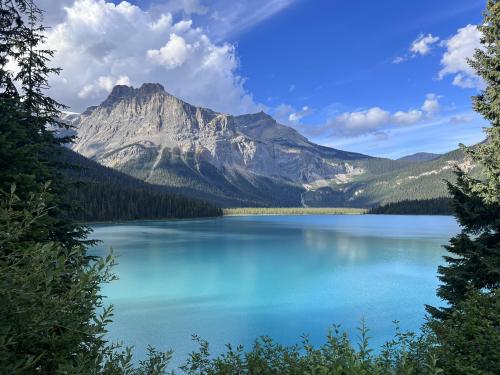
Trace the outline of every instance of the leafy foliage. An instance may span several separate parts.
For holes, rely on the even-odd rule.
[[[194,335],[194,339],[199,345],[199,350],[192,353],[181,367],[182,371],[189,375],[255,374],[278,375],[282,374],[297,375],[309,374],[322,375],[368,375],[409,374],[434,375],[443,372],[438,366],[434,352],[433,337],[427,334],[418,337],[414,334],[409,332],[402,332],[397,329],[394,339],[384,345],[379,354],[375,355],[369,347],[369,339],[367,327],[362,323],[360,330],[360,337],[357,349],[353,346],[347,334],[335,326],[330,330],[325,344],[319,347],[314,347],[309,341],[307,337],[303,338],[302,344],[289,347],[278,344],[268,337],[263,337],[257,340],[251,350],[246,353],[242,347],[233,348],[230,344],[224,353],[218,356],[211,356],[208,343]]]
[[[0,197],[0,301],[0,368],[2,373],[26,373],[49,374],[61,373],[76,374],[162,374],[170,357],[170,353],[160,353],[151,349],[149,358],[137,368],[133,368],[131,349],[121,349],[119,345],[109,344],[105,337],[107,324],[111,321],[112,307],[103,306],[103,296],[99,293],[101,284],[115,279],[109,268],[114,264],[112,257],[94,258],[85,255],[84,244],[70,249],[62,246],[60,242],[47,241],[39,242],[40,236],[33,236],[32,232],[36,232],[43,228],[44,218],[49,211],[44,198],[45,186],[40,194],[31,194],[27,201],[21,201],[13,187],[10,193]]]

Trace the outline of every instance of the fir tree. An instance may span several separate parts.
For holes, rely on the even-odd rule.
[[[64,199],[66,187],[58,169],[60,167],[53,157],[61,149],[60,144],[70,142],[69,138],[55,136],[54,132],[65,125],[59,121],[60,111],[65,107],[45,94],[48,84],[48,77],[52,74],[58,74],[60,69],[47,66],[54,52],[43,48],[45,28],[40,25],[42,13],[32,0],[0,0],[0,40],[2,44],[0,54],[0,190],[9,191],[11,185],[15,183],[18,187],[17,195],[26,201],[30,194],[50,181],[50,190],[45,193],[47,202],[51,209],[45,219],[38,224],[46,228],[36,232],[39,236],[43,233],[48,239],[61,241],[68,248],[81,242],[88,232],[86,228],[73,223],[68,217],[72,208]],[[11,71],[8,67],[8,62],[16,67],[16,72]]]
[[[460,168],[456,169],[457,181],[455,185],[448,183],[449,190],[453,198],[452,205],[456,217],[462,228],[461,233],[451,239],[446,249],[453,255],[444,257],[448,265],[439,267],[438,271],[442,282],[437,294],[449,304],[443,308],[427,307],[433,318],[446,319],[460,302],[465,300],[469,292],[476,290],[488,294],[494,294],[500,285],[500,45],[500,3],[496,0],[488,0],[484,23],[478,28],[482,33],[482,48],[477,50],[473,58],[469,62],[486,84],[486,88],[473,98],[473,108],[492,124],[486,130],[487,140],[476,147],[467,148],[461,145],[473,161],[482,167],[483,178],[475,178]]]

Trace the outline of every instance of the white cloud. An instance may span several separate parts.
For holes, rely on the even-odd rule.
[[[193,104],[233,113],[253,112],[261,109],[244,88],[244,79],[238,75],[239,64],[234,45],[227,43],[214,43],[201,28],[195,27],[188,18],[175,23],[172,14],[147,12],[136,6],[124,1],[116,4],[102,0],[75,0],[73,4],[66,7],[64,19],[47,32],[47,47],[57,50],[52,63],[63,68],[62,75],[51,80],[53,96],[69,105],[75,110],[81,110],[90,105],[98,104],[115,83],[125,82],[138,86],[145,82],[159,82],[171,93]]]
[[[301,110],[291,113],[288,118],[290,122],[295,123],[293,124],[298,124],[302,119],[303,118],[311,113],[311,109],[307,106],[303,106]]]
[[[338,135],[348,137],[355,137],[370,133],[380,137],[382,133],[385,139],[388,133],[381,131],[386,127],[393,125],[412,125],[432,119],[440,110],[439,97],[432,93],[427,95],[421,109],[411,109],[407,111],[396,111],[392,113],[379,107],[373,107],[367,110],[350,112],[345,112],[329,120],[322,130],[329,132],[333,135]]]
[[[414,40],[411,44],[409,48],[409,53],[402,56],[396,57],[392,62],[395,64],[399,64],[406,61],[414,58],[419,55],[423,56],[428,54],[432,49],[434,44],[438,42],[440,38],[429,33],[426,35],[422,34]]]
[[[45,25],[52,26],[57,23],[62,22],[66,14],[64,8],[70,6],[75,0],[37,0],[36,3],[37,6],[44,11],[43,20]]]
[[[432,49],[432,45],[439,41],[439,37],[435,36],[431,34],[423,35],[422,33],[417,39],[412,42],[410,49],[411,52],[416,55],[424,55],[428,54],[431,50]]]
[[[442,68],[437,78],[442,79],[448,75],[454,75],[453,80],[454,85],[464,88],[478,88],[482,87],[481,79],[476,75],[472,67],[468,64],[467,59],[472,57],[476,49],[481,47],[480,40],[481,34],[475,25],[468,25],[462,28],[458,29],[456,34],[444,42],[446,50],[441,60]]]
[[[402,111],[398,111],[393,114],[391,120],[393,123],[398,124],[402,124],[409,125],[414,124],[418,122],[422,119],[423,115],[423,111],[413,109],[406,112]]]
[[[431,93],[427,95],[423,105],[422,106],[422,110],[430,114],[432,114],[436,113],[440,111],[440,106],[439,102],[438,97],[437,95]]]
[[[130,85],[130,80],[128,76],[121,76],[117,78],[110,76],[100,76],[96,81],[90,84],[85,85],[82,89],[78,94],[79,97],[83,99],[88,98],[96,98],[103,94],[109,93],[115,85]]]
[[[377,107],[373,107],[365,111],[347,112],[343,113],[328,122],[326,127],[334,133],[334,134],[344,136],[356,136],[367,133],[373,133],[378,131],[378,129],[390,122],[391,116],[389,112]]]
[[[163,66],[167,69],[173,69],[178,67],[185,63],[191,50],[194,47],[191,45],[186,43],[185,39],[173,33],[170,37],[169,41],[164,46],[159,49],[152,49],[147,51],[148,57],[157,64]]]
[[[301,120],[305,117],[311,114],[314,111],[309,107],[304,105],[301,109],[297,109],[287,104],[281,104],[275,108],[270,110],[272,114],[276,119],[277,121],[283,124],[294,126],[296,125],[300,125]]]

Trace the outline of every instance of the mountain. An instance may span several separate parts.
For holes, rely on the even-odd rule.
[[[221,113],[191,105],[167,93],[161,85],[148,83],[136,88],[120,85],[115,87],[105,101],[76,116],[71,114],[71,123],[75,128],[78,137],[73,150],[101,164],[150,183],[169,187],[189,196],[209,200],[221,206],[337,206],[370,207],[415,195],[431,198],[447,195],[440,178],[450,174],[454,158],[459,162],[463,159],[463,154],[444,155],[434,160],[420,162],[384,159],[322,146],[312,143],[293,129],[281,124],[263,112],[238,116]]]
[[[433,160],[438,158],[442,155],[440,154],[422,152],[418,152],[420,153],[416,153],[402,157],[396,160],[408,161],[412,161],[416,162]]]

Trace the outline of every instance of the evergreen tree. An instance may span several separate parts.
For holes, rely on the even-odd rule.
[[[31,0],[0,0],[0,185],[0,190],[8,191],[13,183],[18,186],[17,195],[25,201],[31,193],[50,182],[50,190],[45,193],[48,206],[51,207],[48,215],[38,224],[46,229],[35,232],[39,235],[44,234],[48,239],[61,241],[64,247],[70,248],[84,239],[88,231],[85,227],[74,224],[69,218],[72,207],[63,200],[66,187],[58,169],[59,165],[55,162],[54,155],[59,152],[61,144],[71,140],[67,138],[56,137],[54,133],[57,129],[65,126],[58,119],[63,106],[43,92],[48,88],[48,75],[59,73],[59,69],[49,67],[48,63],[53,54],[51,50],[43,49],[45,27],[39,25],[42,18],[42,13]],[[14,72],[7,65],[16,67]]]
[[[437,347],[437,355],[439,359],[439,367],[445,370],[445,374],[462,375],[497,375],[500,364],[500,316],[500,295],[496,292],[485,294],[476,291],[468,293],[467,298],[457,304],[448,318],[440,323],[437,328],[439,343]]]
[[[111,317],[111,307],[104,307],[100,288],[101,284],[115,279],[109,271],[114,262],[111,257],[103,258],[86,256],[84,245],[78,245],[68,250],[60,242],[40,241],[41,235],[32,235],[41,229],[39,224],[49,212],[45,199],[46,191],[42,186],[40,193],[33,193],[25,200],[18,197],[14,186],[9,194],[0,194],[0,374],[7,374],[152,374],[163,374],[171,353],[160,353],[150,348],[149,357],[134,369],[131,350],[109,343],[105,337],[106,327]]]
[[[485,142],[475,147],[466,148],[462,145],[472,160],[482,166],[483,178],[475,178],[461,169],[456,169],[457,181],[455,185],[448,183],[449,190],[452,196],[452,206],[456,217],[462,227],[461,233],[451,239],[446,249],[453,255],[444,257],[448,265],[439,267],[438,271],[442,282],[437,294],[449,304],[443,308],[427,307],[433,317],[442,320],[450,316],[457,304],[464,300],[469,292],[474,290],[493,295],[500,285],[500,44],[500,2],[496,0],[488,0],[484,23],[478,28],[482,33],[482,49],[477,50],[470,64],[486,84],[486,88],[473,98],[473,108],[492,124],[486,130],[487,138]]]
[[[28,0],[2,0],[0,3],[0,98],[3,100],[19,96],[14,83],[13,73],[5,68],[8,62],[13,58],[15,59],[18,55],[16,48],[17,44],[16,42],[17,38],[22,32],[25,26],[22,20],[21,13],[26,11]]]

